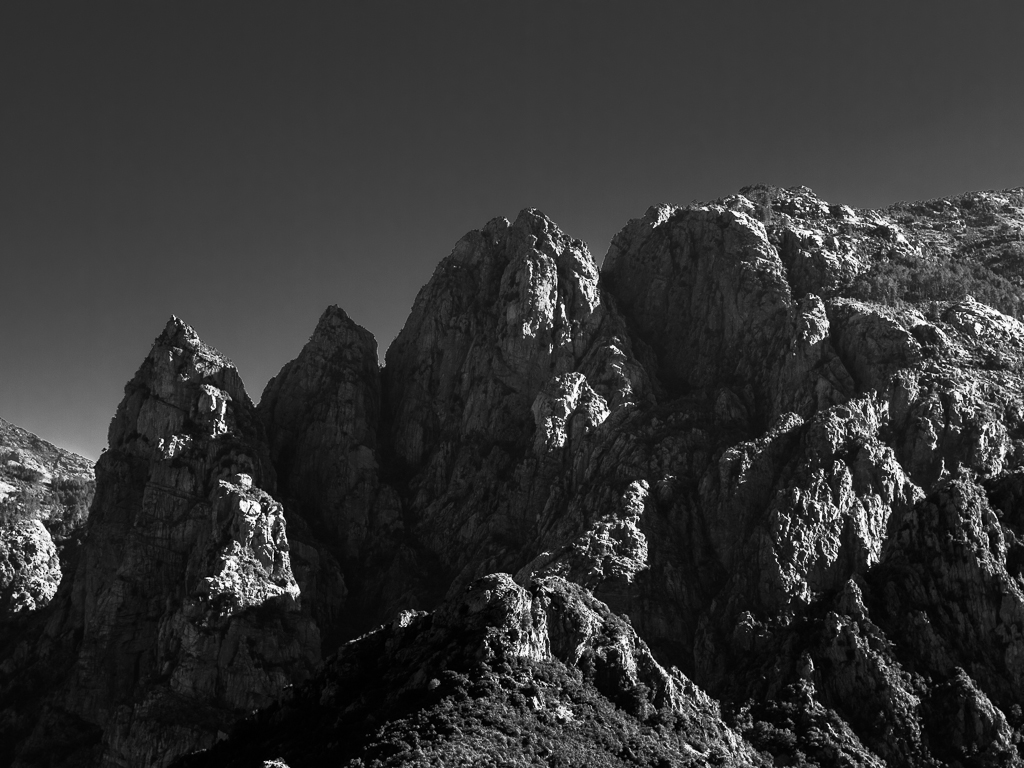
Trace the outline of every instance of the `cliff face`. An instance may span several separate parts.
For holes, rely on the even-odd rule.
[[[561,543],[564,511],[573,493],[574,467],[587,464],[596,433],[648,397],[648,377],[635,359],[625,325],[600,287],[596,265],[583,243],[568,238],[544,215],[527,209],[511,224],[499,219],[462,239],[418,296],[408,322],[389,349],[384,372],[388,449],[398,469],[397,486],[402,496],[408,534],[417,544],[416,555],[435,580],[423,597],[438,598],[451,584],[457,588],[490,571],[514,571],[551,541]]]
[[[805,190],[773,190],[761,207],[744,197],[686,210],[654,209],[617,236],[604,266],[607,286],[637,333],[654,347],[665,392],[679,395],[656,420],[694,425],[687,431],[636,422],[635,447],[624,447],[603,474],[621,484],[645,482],[659,490],[638,524],[649,542],[648,568],[620,598],[643,636],[670,656],[692,660],[694,678],[714,695],[744,705],[753,722],[746,734],[771,752],[795,748],[826,763],[852,747],[827,735],[816,714],[821,707],[849,722],[867,752],[895,764],[1015,760],[1016,738],[1002,713],[1015,704],[1016,629],[1021,591],[1013,571],[1012,502],[1006,502],[1001,523],[988,500],[996,488],[1012,487],[1021,468],[1021,323],[967,297],[887,306],[843,296],[870,294],[879,262],[924,259],[919,231],[891,215],[825,205]],[[1019,217],[1021,195],[991,196]],[[757,717],[776,729],[785,722],[786,737],[757,726]],[[1002,260],[1020,257],[1012,247]]]
[[[290,521],[293,564],[308,607],[329,640],[353,633],[348,584],[359,587],[361,556],[372,542],[371,528],[378,537],[390,518],[398,518],[398,502],[380,480],[378,437],[380,417],[380,379],[376,343],[370,333],[352,322],[342,310],[331,306],[322,316],[312,336],[296,360],[287,364],[265,389],[257,411],[266,429],[271,458],[278,472],[280,497],[287,501]]]
[[[829,343],[829,320],[820,298],[812,292],[797,293],[789,283],[786,266],[761,222],[754,218],[755,206],[743,196],[735,196],[715,205],[677,209],[663,206],[650,209],[642,219],[633,221],[615,237],[603,266],[603,281],[629,320],[631,330],[652,345],[658,364],[658,376],[668,395],[711,392],[732,402],[734,396],[761,429],[786,411],[806,415],[850,397],[854,384]]]
[[[43,654],[70,661],[67,671],[22,752],[23,764],[48,763],[68,730],[83,734],[67,747],[69,764],[97,761],[101,765],[166,765],[178,756],[210,745],[240,714],[271,703],[288,686],[308,677],[319,662],[319,637],[315,625],[300,613],[300,592],[291,571],[283,508],[272,496],[275,480],[258,419],[232,364],[200,341],[192,329],[175,319],[169,323],[127,389],[110,428],[109,448],[97,463],[97,490],[88,525],[88,538],[74,578],[65,581],[41,642]]]
[[[374,339],[336,307],[326,310],[307,346],[268,386],[254,410],[229,363],[173,322],[125,393],[102,461],[84,556],[50,607],[44,652],[66,662],[39,729],[18,748],[24,763],[41,762],[51,736],[109,764],[159,764],[211,744],[247,711],[279,701],[207,756],[225,763],[286,757],[295,768],[329,755],[340,761],[484,760],[497,754],[497,733],[524,729],[548,742],[500,741],[504,756],[639,764],[1007,765],[1020,763],[1024,544],[1024,326],[1016,319],[1024,260],[1024,192],[1011,190],[862,212],[822,201],[806,188],[753,187],[712,204],[653,208],[617,234],[600,271],[585,247],[533,209],[467,234],[439,266],[379,370]],[[325,652],[383,622],[387,625],[345,645],[314,677],[322,637]],[[613,750],[586,722],[623,736]],[[464,755],[454,745],[460,732],[474,745]],[[29,653],[11,669],[33,668]]]

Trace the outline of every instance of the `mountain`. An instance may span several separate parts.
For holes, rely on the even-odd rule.
[[[56,592],[63,570],[72,563],[94,490],[93,463],[85,458],[61,449],[0,418],[0,616],[11,622],[17,614],[33,611],[46,605]]]
[[[600,269],[587,248],[534,209],[463,236],[417,297],[411,315],[379,367],[375,340],[337,307],[327,308],[308,343],[252,404],[232,364],[173,318],[125,392],[96,471],[96,493],[76,567],[0,667],[1,725],[16,765],[316,765],[543,764],[648,765],[1020,765],[1024,600],[1024,329],[1020,290],[1024,257],[1024,189],[981,193],[872,211],[825,203],[807,189],[755,186],[715,203],[653,207],[616,234]]]

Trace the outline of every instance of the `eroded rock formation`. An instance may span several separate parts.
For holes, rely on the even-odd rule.
[[[92,463],[85,458],[61,449],[0,418],[0,618],[12,619],[15,614],[25,614],[47,605],[57,590],[64,568],[73,567],[78,549],[78,541],[94,491]]]
[[[310,340],[295,360],[287,364],[265,389],[257,409],[267,432],[271,458],[277,470],[281,497],[287,499],[292,527],[290,533],[294,563],[309,608],[327,636],[350,636],[348,615],[344,611],[350,593],[346,582],[359,584],[361,558],[367,547],[370,526],[379,536],[389,509],[393,521],[398,519],[398,502],[381,483],[378,444],[380,416],[380,379],[376,342],[369,332],[352,322],[342,310],[333,306],[324,312]]]
[[[467,234],[436,270],[379,369],[374,339],[337,308],[327,309],[302,353],[269,384],[256,411],[231,366],[173,322],[132,384],[112,426],[82,561],[54,599],[43,647],[68,662],[38,730],[18,747],[23,763],[42,762],[44,740],[57,733],[89,760],[155,765],[211,744],[248,710],[276,702],[207,756],[312,766],[320,755],[410,762],[421,739],[439,760],[461,760],[447,727],[469,734],[477,757],[496,754],[502,710],[519,728],[566,735],[575,759],[625,764],[1002,765],[1021,764],[1024,600],[1024,326],[1019,322],[1024,192],[980,193],[874,212],[827,204],[805,188],[752,187],[712,204],[653,207],[617,234],[600,271],[586,248],[534,209]],[[635,734],[603,753],[575,724],[617,706],[608,726]],[[385,626],[347,644],[313,677],[321,637],[326,652],[384,622]],[[548,759],[550,746],[500,742],[515,754]],[[31,652],[10,655],[8,670],[32,668]]]
[[[246,765],[274,753],[280,765],[388,759],[395,764],[419,761],[472,764],[525,759],[531,753],[543,762],[574,763],[590,757],[604,764],[647,763],[685,764],[712,761],[721,765],[760,765],[763,758],[722,722],[718,706],[678,670],[663,668],[631,627],[581,587],[558,577],[548,577],[521,587],[508,574],[490,574],[441,604],[433,614],[407,612],[374,632],[343,646],[317,679],[283,707],[246,724],[231,742],[191,761],[189,765]],[[457,716],[455,708],[472,697],[501,704],[488,712],[493,729],[509,734],[518,748],[498,747],[484,730]],[[415,740],[383,745],[373,726],[380,720],[399,719],[411,711],[430,712],[425,728],[410,724]],[[636,729],[624,749],[615,747],[619,722],[593,721],[603,715],[585,691],[596,690],[630,721],[651,722]],[[566,737],[553,743],[543,740],[548,722],[565,727]],[[675,729],[657,731],[652,720],[675,723]]]
[[[274,476],[261,426],[233,364],[202,342],[190,327],[172,318],[127,389],[110,428],[109,447],[97,464],[97,489],[88,524],[88,537],[74,579],[66,580],[41,642],[42,654],[71,660],[65,675],[21,753],[22,764],[47,763],[56,745],[71,753],[70,762],[110,765],[167,765],[176,757],[209,745],[243,713],[270,704],[288,687],[311,675],[319,661],[319,636],[315,624],[300,612],[300,592],[292,574],[282,506],[273,498]],[[80,733],[76,744],[60,744],[69,729]]]
[[[650,397],[648,376],[635,359],[626,325],[601,288],[596,265],[583,243],[568,237],[538,211],[525,210],[510,224],[501,218],[462,238],[418,296],[409,320],[388,351],[384,370],[388,448],[401,471],[398,481],[410,536],[416,541],[419,560],[434,578],[433,597],[491,571],[515,571],[550,541],[562,544],[563,515],[574,492],[575,469],[587,466],[598,433]]]

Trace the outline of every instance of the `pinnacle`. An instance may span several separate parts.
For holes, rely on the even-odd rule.
[[[554,230],[554,233],[560,233],[558,226],[547,216],[537,208],[524,208],[520,212],[512,226],[517,229],[522,229],[527,231],[532,234],[538,235]]]
[[[331,304],[323,312],[318,322],[318,326],[329,322],[335,319],[339,320],[345,323],[351,323],[353,322],[344,310],[335,304]]]
[[[161,333],[154,342],[154,348],[165,347],[187,349],[200,356],[222,365],[234,367],[230,360],[216,349],[202,341],[195,329],[176,315],[172,315]]]
[[[166,324],[163,331],[157,340],[158,344],[162,342],[174,346],[196,348],[203,346],[202,342],[195,330],[176,315],[172,315]]]

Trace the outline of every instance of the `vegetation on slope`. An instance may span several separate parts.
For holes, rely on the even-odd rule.
[[[58,544],[69,538],[84,525],[95,488],[92,464],[89,460],[58,448],[30,433],[0,418],[0,528],[7,528],[22,520],[40,519]]]

